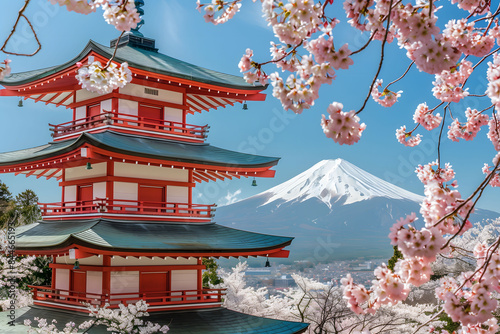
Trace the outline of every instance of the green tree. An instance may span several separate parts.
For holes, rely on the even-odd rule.
[[[217,285],[223,283],[223,281],[221,277],[217,274],[218,265],[215,259],[213,258],[203,258],[202,260],[202,264],[206,266],[206,270],[204,271],[202,276],[203,286],[205,287],[209,287],[209,285]]]
[[[15,203],[13,199],[12,195],[7,185],[0,181],[0,225],[2,228],[6,226],[8,221],[15,219]]]
[[[16,196],[15,201],[16,212],[18,216],[18,225],[22,225],[29,224],[33,223],[37,221],[41,218],[41,211],[38,205],[39,198],[32,190],[28,189],[21,193]]]
[[[388,265],[386,266],[390,269],[394,271],[394,268],[396,264],[399,259],[403,259],[403,255],[397,246],[393,246],[394,251],[393,255],[388,261]]]

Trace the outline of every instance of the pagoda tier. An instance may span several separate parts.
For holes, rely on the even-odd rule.
[[[220,306],[223,290],[203,288],[201,276],[205,268],[200,259],[204,257],[242,257],[254,256],[287,257],[289,252],[283,248],[289,245],[294,238],[259,234],[230,228],[211,223],[199,225],[162,222],[153,223],[146,221],[122,221],[99,219],[91,220],[45,221],[18,228],[16,242],[16,253],[28,255],[45,255],[53,257],[53,263],[49,265],[53,269],[52,286],[32,286],[35,305],[49,306],[86,312],[86,308],[81,303],[101,305],[108,303],[114,308],[120,303],[128,304],[143,299],[150,305],[149,311],[172,309],[198,308]],[[74,265],[78,260],[78,268]]]
[[[108,94],[99,95],[81,88],[75,78],[78,68],[76,62],[87,63],[89,59],[98,60],[104,64],[113,55],[114,49],[90,41],[84,50],[75,58],[64,64],[44,69],[14,74],[7,77],[1,83],[6,88],[0,91],[1,96],[18,96],[47,104],[61,105],[73,110],[72,120],[59,124],[49,124],[55,141],[78,137],[83,132],[98,132],[110,129],[121,132],[188,142],[204,142],[209,130],[208,125],[194,125],[186,122],[187,115],[250,100],[263,101],[266,95],[259,93],[267,87],[259,85],[249,85],[242,78],[206,69],[175,59],[140,45],[124,45],[118,48],[114,62],[127,62],[133,74],[131,83]]]
[[[269,169],[278,163],[278,158],[260,156],[241,153],[218,148],[207,144],[183,143],[167,140],[106,131],[98,133],[84,133],[77,138],[55,142],[33,148],[0,154],[0,172],[20,175],[50,178],[57,178],[62,189],[61,203],[40,203],[43,219],[68,219],[95,218],[144,219],[177,222],[207,223],[211,221],[216,205],[195,204],[192,200],[192,191],[197,182],[223,180],[244,177],[273,177],[276,171]]]

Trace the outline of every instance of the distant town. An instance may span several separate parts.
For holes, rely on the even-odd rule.
[[[275,264],[271,267],[249,267],[245,272],[245,279],[248,286],[259,287],[267,287],[270,293],[276,292],[284,289],[296,286],[291,274],[297,273],[305,277],[313,279],[319,282],[327,284],[330,283],[336,286],[341,284],[341,279],[350,273],[355,281],[366,286],[370,286],[374,277],[373,270],[382,263],[387,261],[387,259],[377,259],[375,260],[353,260],[337,261],[326,264],[315,264],[309,261],[296,261],[291,264]]]

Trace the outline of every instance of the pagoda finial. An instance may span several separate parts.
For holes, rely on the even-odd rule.
[[[144,0],[135,0],[134,3],[138,13],[139,13],[141,20],[134,29],[131,29],[132,34],[137,36],[141,36],[142,38],[143,34],[138,30],[144,25],[144,18],[143,20],[144,11],[141,7],[145,5]]]
[[[144,0],[135,0],[134,3],[141,20],[137,25],[136,28],[132,29],[124,34],[120,39],[113,39],[110,43],[110,47],[115,47],[118,42],[118,47],[127,46],[144,49],[155,52],[159,51],[155,46],[155,40],[150,38],[145,37],[139,30],[144,24],[143,16],[145,11],[141,7],[145,6]]]

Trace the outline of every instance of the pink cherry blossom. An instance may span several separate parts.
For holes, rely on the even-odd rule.
[[[378,79],[375,83],[371,92],[371,95],[374,100],[381,105],[385,107],[390,107],[396,103],[398,98],[401,96],[402,91],[394,92],[391,91],[387,89],[385,89],[381,92],[379,92],[378,87],[382,87],[383,80],[382,79]]]
[[[417,106],[413,118],[415,122],[421,125],[426,129],[430,131],[439,126],[442,120],[442,118],[438,112],[435,116],[428,108],[426,103],[422,103]]]
[[[413,136],[411,132],[406,132],[406,126],[402,126],[402,127],[396,130],[396,136],[399,142],[404,145],[406,146],[413,147],[421,143],[421,135],[419,134]]]
[[[463,85],[473,71],[471,62],[463,60],[459,65],[459,69],[455,68],[455,67],[449,70],[444,70],[439,74],[435,74],[434,88],[432,89],[434,97],[444,102],[458,102],[469,94],[467,89],[463,90]]]
[[[323,114],[321,123],[323,131],[328,138],[332,138],[335,143],[351,145],[359,141],[362,133],[366,127],[365,123],[359,124],[360,118],[356,115],[354,110],[347,112],[342,112],[343,106],[341,103],[334,102],[329,105],[327,110],[329,114],[328,120]]]

